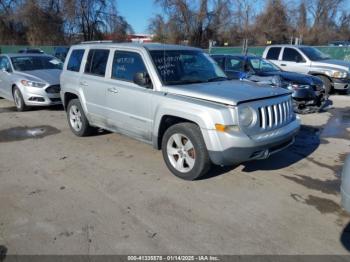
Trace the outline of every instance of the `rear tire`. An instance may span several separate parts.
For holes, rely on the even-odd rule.
[[[330,94],[332,90],[332,84],[330,80],[326,76],[318,75],[316,76],[318,77],[323,81],[325,88],[325,98],[328,99]]]
[[[80,103],[79,99],[73,99],[69,101],[67,108],[67,117],[69,125],[73,133],[77,136],[81,137],[88,136],[94,133],[95,129],[95,128],[91,127],[87,119]]]
[[[21,92],[20,90],[16,85],[13,90],[13,97],[14,101],[17,111],[21,112],[26,111],[30,108],[26,105]]]
[[[206,174],[210,169],[211,163],[207,149],[199,127],[195,124],[185,122],[187,123],[182,123],[176,124],[167,129],[162,140],[162,151],[164,160],[169,170],[176,176],[185,180],[195,180]]]

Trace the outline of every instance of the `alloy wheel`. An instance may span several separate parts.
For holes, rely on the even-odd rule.
[[[173,167],[181,173],[185,173],[191,171],[195,164],[196,156],[194,147],[191,141],[188,137],[184,135],[179,133],[174,133],[169,139],[167,143],[167,155],[170,162]]]
[[[82,126],[82,115],[79,109],[76,105],[72,105],[70,108],[69,113],[69,117],[71,125],[74,130],[78,132],[81,130]]]

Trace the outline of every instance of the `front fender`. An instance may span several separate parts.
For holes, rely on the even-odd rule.
[[[199,100],[187,101],[183,98],[178,99],[166,99],[161,103],[159,103],[155,109],[155,113],[153,129],[152,134],[154,147],[158,149],[158,138],[159,130],[163,117],[167,116],[171,116],[181,118],[193,122],[199,126],[201,130],[215,130],[215,124],[218,123],[230,125],[234,124],[234,119],[232,111],[229,110],[227,106],[219,104]],[[204,136],[204,138],[207,145],[207,142]]]

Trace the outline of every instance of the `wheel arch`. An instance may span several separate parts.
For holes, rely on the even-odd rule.
[[[75,94],[77,93],[69,92],[65,92],[63,96],[63,105],[66,111],[67,109],[67,107],[69,103],[72,99],[79,99],[81,102],[79,95]]]
[[[192,123],[198,126],[198,127],[201,126],[192,119],[184,118],[177,116],[169,114],[166,114],[162,116],[160,120],[159,125],[157,132],[157,134],[154,138],[154,147],[159,150],[161,149],[162,140],[165,133],[167,129],[176,124],[181,123]]]
[[[327,75],[327,74],[320,72],[315,71],[311,71],[307,73],[310,74],[310,75],[318,77],[319,76],[326,77],[333,85],[333,81],[332,78]]]

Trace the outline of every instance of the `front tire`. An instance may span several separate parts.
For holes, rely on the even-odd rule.
[[[199,127],[192,123],[180,123],[172,126],[166,130],[162,140],[162,151],[164,160],[169,170],[176,176],[185,180],[195,180],[206,174],[210,169],[211,163],[207,149]]]
[[[82,137],[90,135],[94,132],[95,128],[91,127],[87,119],[80,103],[79,99],[73,99],[69,101],[67,108],[67,116],[69,125],[71,129],[74,134],[80,137]]]
[[[330,80],[325,76],[319,75],[316,77],[318,77],[323,81],[325,88],[325,98],[328,99],[330,94],[332,90],[332,84]]]
[[[19,88],[16,85],[13,90],[13,97],[14,101],[17,111],[21,112],[25,111],[29,109],[27,105],[26,105],[21,92]]]

